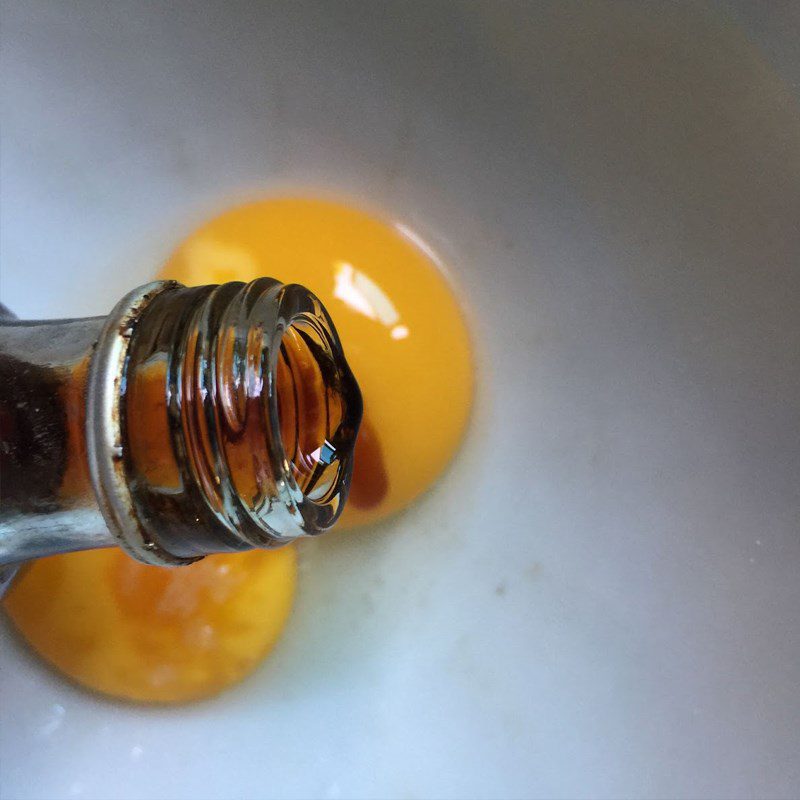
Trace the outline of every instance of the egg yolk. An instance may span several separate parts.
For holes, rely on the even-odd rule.
[[[432,249],[404,224],[385,222],[350,207],[322,200],[287,198],[255,202],[231,209],[201,226],[180,245],[159,275],[190,285],[252,280],[263,275],[306,286],[318,296],[333,318],[349,363],[359,383],[364,401],[364,420],[357,440],[352,490],[336,530],[380,521],[408,505],[434,482],[448,464],[460,442],[468,420],[473,392],[472,354],[465,318]]]
[[[431,249],[401,223],[389,224],[349,207],[317,200],[279,199],[248,204],[229,211],[203,225],[182,243],[159,275],[191,285],[251,280],[264,275],[307,286],[320,298],[332,316],[364,398],[365,414],[357,441],[354,472],[348,502],[337,529],[379,521],[408,505],[434,482],[451,459],[467,425],[473,389],[472,359],[465,319]],[[296,584],[296,553],[292,547],[210,557],[189,566],[171,569],[146,566],[113,549],[57,556],[36,561],[17,579],[5,601],[6,610],[21,634],[44,659],[82,685],[107,694],[141,702],[177,703],[212,695],[247,675],[276,642],[289,616]],[[169,485],[173,469],[168,461],[142,457],[151,479]],[[130,390],[154,405],[163,400],[158,393],[164,381],[144,378]],[[155,430],[140,443],[148,456],[157,450],[164,431]]]
[[[276,550],[210,556],[184,568],[159,568],[138,563],[116,548],[49,557],[34,562],[14,584],[3,603],[11,619],[36,652],[57,669],[84,686],[115,697],[142,702],[177,703],[212,695],[247,676],[276,642],[290,613],[296,580],[296,549],[288,547]]]

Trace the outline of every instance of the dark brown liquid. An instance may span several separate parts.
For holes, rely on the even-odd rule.
[[[0,494],[4,508],[44,512],[56,510],[58,506],[57,499],[67,463],[67,423],[62,397],[64,377],[55,370],[29,364],[8,356],[0,355],[0,472]]]
[[[31,330],[23,322],[0,328],[0,496],[4,513],[49,513],[91,501],[92,497],[84,440],[86,380],[94,331],[100,323],[77,321],[46,323],[52,326],[53,347],[40,347],[41,352],[31,352],[29,361],[19,354]],[[77,331],[86,329],[86,342],[82,345]],[[70,341],[65,344],[57,343],[61,337]]]
[[[348,502],[358,509],[370,509],[379,505],[387,494],[389,486],[388,476],[378,436],[366,415],[362,420],[355,448],[354,467]]]

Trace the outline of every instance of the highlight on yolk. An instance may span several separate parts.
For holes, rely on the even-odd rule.
[[[107,695],[141,702],[178,703],[213,695],[246,676],[273,647],[285,624],[291,608],[296,579],[296,552],[291,546],[276,550],[211,556],[183,568],[147,567],[115,548],[43,558],[33,563],[12,587],[3,604],[12,621],[40,657],[77,682]]]
[[[473,390],[472,358],[466,321],[430,247],[403,224],[384,222],[353,208],[321,200],[286,198],[250,203],[228,211],[204,224],[181,244],[158,276],[196,285],[269,276],[287,283],[300,283],[316,293],[331,314],[364,398],[364,419],[356,445],[354,474],[349,498],[337,530],[378,521],[407,506],[436,480],[454,455],[467,425]]]

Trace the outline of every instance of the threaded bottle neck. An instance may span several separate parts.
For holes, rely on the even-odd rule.
[[[111,504],[111,527],[118,526],[121,544],[138,557],[154,563],[179,562],[213,552],[273,546],[327,530],[341,514],[352,472],[352,454],[361,414],[361,398],[330,317],[318,299],[305,288],[261,278],[253,282],[189,288],[173,283],[158,284],[140,312],[129,320],[120,384],[118,479],[110,491],[119,495]]]

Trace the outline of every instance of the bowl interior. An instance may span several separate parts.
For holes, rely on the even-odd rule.
[[[149,280],[175,244],[202,219],[241,199],[291,191],[340,197],[410,226],[442,254],[469,311],[479,365],[477,409],[466,443],[442,482],[409,512],[376,529],[306,543],[297,608],[277,651],[251,679],[217,699],[179,709],[128,707],[85,694],[44,669],[4,628],[0,662],[2,795],[9,798],[118,797],[792,796],[799,789],[800,705],[798,439],[800,316],[796,202],[800,167],[800,111],[778,68],[723,9],[619,4],[218,4],[4,4],[3,13],[1,238],[3,302],[25,317],[102,314],[131,286]]]

